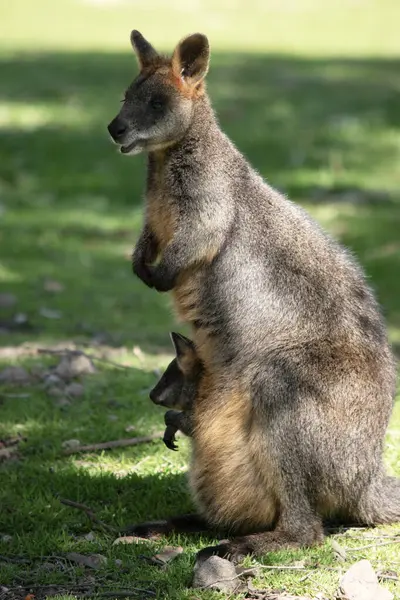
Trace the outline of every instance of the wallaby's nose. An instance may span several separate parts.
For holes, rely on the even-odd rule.
[[[127,130],[127,125],[118,118],[120,117],[117,117],[113,119],[113,120],[108,126],[108,130],[111,136],[116,142],[120,141],[122,137],[123,137]]]

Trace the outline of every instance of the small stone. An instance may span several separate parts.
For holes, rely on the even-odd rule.
[[[118,420],[118,416],[113,414],[111,414],[107,416],[108,420],[111,421],[116,421]]]
[[[61,311],[47,308],[46,307],[42,307],[39,311],[40,315],[48,319],[59,319],[63,316],[62,315]]]
[[[82,385],[78,383],[74,382],[70,384],[64,390],[67,395],[73,397],[79,397],[83,395],[85,390],[84,389],[83,385]]]
[[[31,374],[36,380],[41,381],[41,380],[45,381],[48,376],[48,372],[43,364],[39,363],[38,363],[31,366],[30,371]]]
[[[1,542],[6,543],[8,543],[12,541],[12,536],[7,534],[1,534],[0,537]]]
[[[217,589],[224,592],[233,592],[239,587],[240,583],[237,575],[235,566],[229,561],[217,556],[212,556],[204,561],[196,562],[194,569],[194,573],[192,587],[197,588]]]
[[[44,285],[43,287],[45,291],[53,293],[59,293],[63,291],[64,291],[64,285],[59,282],[55,280],[50,279],[46,279],[48,280],[45,280]]]
[[[77,354],[71,354],[63,357],[60,362],[55,371],[62,379],[66,380],[86,374],[91,374],[97,372],[91,360],[87,357],[83,355]]]
[[[52,373],[45,377],[44,387],[46,388],[50,388],[54,386],[64,386],[64,383],[62,379],[57,375],[53,373]]]
[[[17,303],[17,299],[15,295],[14,294],[5,292],[6,293],[0,293],[0,308],[9,308],[13,306]]]
[[[130,432],[132,432],[136,430],[136,426],[131,424],[132,425],[129,425],[125,427],[125,431],[129,433]]]
[[[71,404],[70,400],[64,397],[60,397],[55,400],[54,404],[56,407],[64,409],[65,408],[69,407]]]
[[[371,564],[368,560],[361,560],[350,567],[340,581],[340,591],[347,600],[393,600],[393,595],[390,591],[379,584],[377,576]]]
[[[55,397],[59,397],[64,395],[64,391],[62,388],[52,387],[47,390],[47,394],[50,396]]]
[[[167,546],[163,548],[164,549],[152,557],[152,558],[155,563],[159,565],[165,565],[170,562],[183,553],[183,548],[179,546],[178,547],[170,546]]]
[[[98,570],[103,566],[107,564],[107,559],[104,555],[96,554],[84,555],[73,552],[68,552],[70,553],[66,553],[66,557],[71,561],[83,566]]]
[[[76,439],[69,439],[71,440],[67,440],[62,443],[62,447],[63,449],[70,450],[78,448],[81,444],[80,440]]]
[[[26,324],[28,321],[28,316],[24,313],[17,313],[14,317],[14,323],[20,325]]]
[[[10,366],[3,369],[0,373],[0,382],[14,384],[24,385],[30,382],[30,376],[27,370],[21,367],[15,366]]]

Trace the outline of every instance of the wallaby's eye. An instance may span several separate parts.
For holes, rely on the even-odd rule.
[[[152,98],[150,101],[150,105],[153,109],[158,111],[162,109],[164,106],[164,100],[160,97],[157,96],[157,97]]]

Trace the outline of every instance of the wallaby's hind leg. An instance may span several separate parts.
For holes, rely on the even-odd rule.
[[[369,488],[360,499],[359,504],[355,513],[355,517],[361,522],[371,525],[388,524],[395,523],[400,521],[400,480],[399,478],[382,475],[381,477],[377,477],[371,484]]]
[[[296,548],[307,547],[321,543],[324,538],[322,519],[308,511],[300,511],[298,505],[293,511],[283,512],[280,517],[274,530],[237,537],[223,542],[216,546],[204,548],[197,555],[197,561],[205,560],[212,555],[217,555],[235,562],[240,562],[247,555],[251,554],[257,556],[287,548]]]
[[[146,538],[158,535],[167,535],[173,533],[200,533],[209,531],[210,528],[206,521],[196,514],[185,514],[172,517],[165,520],[153,521],[127,526],[123,531],[126,534]]]

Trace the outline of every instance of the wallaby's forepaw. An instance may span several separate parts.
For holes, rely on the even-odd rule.
[[[132,261],[132,269],[135,275],[140,279],[150,288],[154,287],[152,279],[152,268],[146,264],[142,261],[137,260],[133,254]]]
[[[175,287],[177,278],[177,274],[173,273],[169,273],[167,269],[162,266],[164,265],[160,264],[154,267],[146,267],[151,269],[151,280],[154,288],[159,292],[166,292],[171,291]]]

